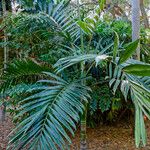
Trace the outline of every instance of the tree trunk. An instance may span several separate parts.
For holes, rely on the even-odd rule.
[[[7,57],[7,46],[4,46],[4,71],[6,69]],[[2,6],[3,14],[3,18],[5,18],[6,14],[6,1],[4,0],[2,0]],[[3,32],[4,32],[4,41],[6,44],[7,40],[6,33],[5,32],[5,28]]]
[[[5,121],[5,117],[6,107],[4,103],[0,108],[0,122],[1,122]]]
[[[140,8],[142,16],[142,20],[143,18],[145,28],[149,28],[149,21],[144,7],[144,3],[143,0],[140,0]]]
[[[6,106],[4,102],[0,108],[0,121],[4,121],[5,119]],[[8,47],[6,46],[4,46],[4,72],[7,66],[6,65],[8,61]],[[5,18],[6,14],[6,3],[8,5],[6,2],[6,0],[2,0],[2,6],[3,18]],[[6,43],[8,40],[6,35],[5,28],[3,32],[4,32],[4,42]]]
[[[134,41],[140,38],[140,0],[132,0],[132,41]],[[136,51],[136,53],[135,58],[139,60],[140,60],[140,45],[139,45]]]

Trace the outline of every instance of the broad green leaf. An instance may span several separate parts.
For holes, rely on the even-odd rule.
[[[113,92],[116,93],[116,91],[121,81],[120,80],[116,80],[116,81],[113,87]]]
[[[125,50],[123,54],[121,55],[119,60],[119,64],[121,64],[128,60],[133,54],[136,50],[138,46],[139,42],[139,40],[135,40],[137,41],[132,42],[125,47]]]
[[[115,35],[114,45],[113,54],[113,60],[115,60],[117,55],[117,52],[119,44],[119,37],[117,33],[117,32],[114,31]]]
[[[94,27],[96,23],[94,19],[88,18],[87,18],[84,20],[88,23],[92,24],[93,26]]]
[[[82,21],[78,21],[77,23],[80,27],[86,34],[91,35],[93,31],[93,27],[89,24],[85,22]]]
[[[150,65],[148,64],[131,64],[133,65],[129,65],[123,68],[123,70],[127,73],[139,76],[150,76]]]

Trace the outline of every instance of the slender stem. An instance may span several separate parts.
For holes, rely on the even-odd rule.
[[[87,150],[87,140],[86,142],[87,136],[86,130],[87,124],[87,102],[84,103],[84,108],[85,108],[82,115],[81,116],[81,120],[80,135],[80,150]],[[85,68],[85,62],[82,62],[81,65],[81,77],[82,79],[85,75],[85,70],[84,72]],[[81,84],[86,84],[86,81],[84,80],[83,79]]]
[[[82,115],[81,114],[81,119],[80,134],[80,150],[86,150],[87,148],[87,144],[86,139],[87,137],[86,132],[86,128],[87,112],[87,104],[86,102],[84,103],[85,109]],[[82,29],[80,29],[80,33],[81,47],[82,52],[84,52],[84,41]],[[81,62],[81,77],[82,79],[85,75],[85,71],[84,73],[85,67],[85,62]],[[77,0],[78,11],[78,15],[80,22],[81,20],[81,16],[80,7],[79,0]],[[86,84],[86,81],[84,80],[82,80],[81,84]]]
[[[80,150],[87,150],[87,140],[86,142],[87,138],[87,133],[86,132],[87,124],[87,120],[86,122],[87,118],[87,103],[84,104],[85,108],[85,109],[81,117],[81,126],[80,141]]]
[[[88,53],[90,51],[90,47],[92,39],[93,36],[89,36],[88,49],[87,47]]]
[[[80,29],[80,35],[81,47],[82,53],[84,50],[84,46],[83,33],[81,27]],[[80,22],[82,19],[81,18],[81,14],[80,7],[79,0],[77,0],[78,16]]]

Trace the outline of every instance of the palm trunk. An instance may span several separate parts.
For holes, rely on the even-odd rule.
[[[6,108],[5,104],[3,102],[3,104],[0,108],[0,122],[4,122],[5,120]]]
[[[80,150],[87,150],[87,144],[86,137],[87,139],[86,135],[87,137],[86,132],[86,128],[87,112],[87,103],[84,103],[85,109],[82,115],[81,115],[80,130]],[[83,37],[83,33],[81,29],[80,30],[80,36],[81,46],[81,50],[84,51],[84,46]],[[83,61],[81,64],[81,78],[85,76],[84,75],[85,64]],[[80,7],[79,0],[77,0],[78,12],[79,20],[81,20],[81,16]],[[85,81],[82,81],[81,85],[82,84],[86,84]]]
[[[80,132],[80,150],[87,150],[88,149],[87,144],[87,134],[86,130],[87,126],[87,104],[85,101],[84,106],[85,108],[83,114],[81,116]],[[83,61],[81,64],[81,78],[84,77],[84,74],[85,70],[84,72],[85,67],[85,63]],[[82,81],[82,84],[86,84],[86,81]],[[80,46],[83,48],[85,47]]]
[[[149,28],[149,23],[147,15],[144,7],[144,3],[143,0],[140,0],[140,8],[142,16],[144,23],[145,28]]]
[[[140,38],[140,0],[132,0],[132,41],[134,41]],[[136,55],[134,57],[139,60],[140,60],[140,45],[139,45],[136,51]]]
[[[81,121],[80,134],[80,150],[87,150],[87,138],[86,127],[87,113],[87,104],[85,104],[85,109],[81,117]]]

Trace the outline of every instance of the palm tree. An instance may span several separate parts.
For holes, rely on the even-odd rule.
[[[148,76],[150,76],[150,65],[129,58],[133,55],[138,46],[139,41],[135,41],[124,48],[123,54],[120,56],[119,43],[119,39],[116,33],[113,52],[110,53],[106,52],[107,48],[103,49],[100,53],[96,51],[89,52],[84,50],[88,49],[86,45],[80,43],[81,48],[73,43],[70,48],[65,45],[66,51],[70,51],[70,56],[59,59],[57,63],[54,66],[55,72],[43,65],[30,60],[22,59],[15,61],[8,66],[3,77],[3,83],[1,86],[1,90],[5,94],[15,97],[15,104],[17,104],[17,112],[14,117],[20,120],[19,121],[14,131],[10,140],[8,149],[24,149],[27,145],[27,149],[44,150],[52,149],[53,150],[68,148],[68,143],[71,143],[70,137],[68,133],[74,134],[77,124],[80,120],[81,115],[81,133],[83,133],[83,138],[81,142],[81,149],[86,149],[86,105],[90,98],[90,86],[85,85],[88,78],[88,73],[91,66],[95,67],[104,62],[109,63],[109,72],[110,86],[115,92],[117,88],[120,88],[125,98],[130,95],[135,106],[136,116],[135,134],[136,140],[136,145],[139,146],[142,138],[144,146],[146,142],[145,137],[145,131],[143,119],[143,113],[149,117],[150,104],[149,100],[150,94],[149,85],[150,81]],[[51,17],[50,18],[65,34],[65,30],[70,33],[73,40],[77,38],[79,34],[75,23],[71,24],[72,20],[70,22],[69,17],[65,18],[66,17],[62,10],[58,14],[58,8],[60,11],[60,4],[53,11],[49,13]],[[69,69],[74,67],[78,67],[80,76],[74,77],[75,71],[69,79],[64,75]],[[80,20],[80,25],[86,25],[91,35],[91,26]],[[83,42],[82,31],[80,30],[81,43]],[[86,63],[90,64],[90,67],[85,69],[85,65]],[[75,30],[71,31],[73,26]],[[147,76],[145,77],[139,77],[141,76]],[[10,103],[11,105],[11,98]]]
[[[19,123],[14,131],[14,134],[10,141],[10,148],[7,149],[12,149],[12,147],[17,150],[22,149],[29,145],[28,149],[32,149],[41,150],[45,149],[47,150],[52,149],[56,150],[57,148],[62,149],[68,148],[66,142],[70,143],[71,141],[67,133],[69,132],[74,136],[74,129],[76,129],[76,124],[80,119],[80,114],[83,114],[85,107],[85,102],[87,103],[90,98],[89,92],[91,87],[87,87],[82,80],[88,80],[81,78],[71,81],[67,81],[55,74],[50,72],[46,69],[31,61],[25,60],[19,60],[9,66],[5,75],[5,79],[4,86],[10,84],[8,83],[16,83],[15,80],[26,76],[42,73],[44,70],[44,78],[35,84],[26,84],[26,86],[21,84],[14,85],[12,84],[7,92],[21,96],[21,98],[17,104],[18,106],[18,113],[15,118],[21,118],[21,122]],[[102,54],[83,54],[72,56],[67,57],[61,59],[55,64],[56,72],[60,74],[71,66],[73,66],[82,62],[87,62],[98,65],[102,62],[105,61],[109,62],[109,69],[110,85],[115,92],[117,88],[120,88],[126,100],[129,93],[132,99],[135,106],[136,116],[135,132],[136,142],[137,148],[140,144],[141,138],[144,145],[146,144],[146,133],[144,125],[143,117],[143,113],[150,118],[149,111],[150,104],[149,99],[150,96],[149,77],[138,77],[141,76],[150,76],[150,65],[142,63],[133,59],[129,59],[136,49],[138,45],[138,41],[135,41],[127,46],[126,49],[119,59],[117,56],[117,49],[115,45],[113,54],[113,58],[110,56]]]
[[[132,41],[134,41],[140,38],[140,0],[133,0],[131,1],[132,5]],[[136,51],[136,57],[135,55],[136,59],[140,60],[140,45],[139,45]]]

